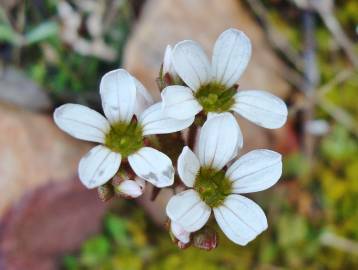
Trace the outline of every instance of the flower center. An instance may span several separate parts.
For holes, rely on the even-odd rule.
[[[199,194],[201,198],[209,207],[214,208],[222,205],[226,197],[232,193],[232,185],[230,180],[225,176],[225,172],[222,170],[218,171],[212,168],[201,167],[195,181],[194,188]]]
[[[202,106],[205,112],[225,112],[230,110],[235,101],[233,96],[238,92],[235,86],[228,89],[227,90],[226,86],[216,82],[211,82],[207,84],[202,86],[198,90],[195,95],[197,100]]]
[[[112,125],[110,131],[106,134],[105,141],[105,146],[106,146],[113,151],[121,154],[122,158],[125,158],[134,153],[138,150],[143,147],[143,136],[142,127],[135,121],[131,121],[130,123],[124,122],[118,122]]]

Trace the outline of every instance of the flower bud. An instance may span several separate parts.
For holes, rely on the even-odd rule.
[[[143,191],[145,187],[145,183],[146,183],[144,179],[137,177],[135,181],[141,188]]]
[[[191,246],[191,242],[190,242],[186,244],[180,241],[178,241],[177,244],[178,248],[181,249],[185,249]]]
[[[107,183],[99,187],[98,188],[97,190],[99,198],[104,202],[105,202],[113,198],[114,194],[113,186],[111,184]]]
[[[205,226],[200,230],[198,231],[193,233],[193,245],[198,248],[201,249],[209,251],[217,247],[218,243],[218,236],[216,231],[210,227],[209,226]]]
[[[115,193],[120,196],[125,198],[130,199],[136,198],[142,195],[143,193],[144,187],[143,183],[139,182],[139,183],[135,181],[131,180],[125,180],[114,186]]]
[[[174,81],[178,79],[178,76],[176,72],[173,64],[172,51],[172,47],[169,45],[167,45],[164,56],[163,63],[163,68],[162,72],[164,78],[166,74],[169,74],[173,82]]]

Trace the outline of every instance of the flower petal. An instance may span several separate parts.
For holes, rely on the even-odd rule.
[[[233,193],[249,193],[264,190],[274,185],[279,179],[282,173],[282,162],[280,154],[270,150],[261,149],[257,150],[254,150],[244,155],[229,167],[225,175],[233,182]]]
[[[205,225],[208,220],[210,216],[211,210],[200,198],[197,192],[192,189],[189,189],[178,194],[172,197],[169,201],[167,205],[166,210],[168,217],[173,221],[179,224],[185,230],[189,232],[193,232],[199,230]]]
[[[136,100],[134,113],[139,117],[143,112],[146,109],[154,103],[153,97],[151,95],[148,91],[140,81],[133,77],[136,87]]]
[[[216,112],[208,112],[207,115],[207,120],[209,120],[214,117],[219,115],[222,113]]]
[[[267,220],[264,212],[256,203],[249,199],[240,195],[234,194],[228,196],[223,205],[217,208],[214,208],[214,214],[217,221],[220,227],[228,238],[237,244],[241,245],[245,245],[252,240],[262,232],[267,229]]]
[[[139,121],[143,127],[143,135],[159,134],[163,134],[170,133],[182,130],[190,126],[194,120],[194,116],[188,119],[182,120],[175,119],[169,117],[163,113],[162,107],[162,103],[160,102],[153,105],[146,109],[140,117]]]
[[[136,198],[142,195],[143,194],[143,190],[142,186],[137,183],[136,181],[130,180],[125,180],[119,184],[116,188],[119,193],[127,197],[134,198]]]
[[[199,143],[198,155],[201,165],[206,166],[210,166],[219,170],[223,168],[237,153],[239,146],[242,146],[242,137],[241,132],[236,120],[231,113],[221,113],[208,119],[203,126],[200,134]]]
[[[137,152],[129,156],[128,160],[132,168],[137,175],[151,183],[157,187],[166,187],[172,185],[174,181],[174,169],[170,158],[161,152],[153,148],[149,147],[143,147]]]
[[[197,174],[200,168],[200,164],[198,159],[195,154],[191,151],[189,147],[185,146],[182,151],[178,159],[178,162],[177,167],[178,173],[183,183],[188,187],[193,187],[195,180]]]
[[[54,113],[54,120],[58,127],[75,138],[94,142],[103,143],[105,138],[106,133],[110,128],[108,121],[99,113],[85,106],[76,104],[66,104],[57,108]]]
[[[79,177],[82,183],[88,188],[93,188],[98,187],[105,183],[113,177],[117,172],[120,166],[121,160],[121,155],[117,153],[111,151],[107,148],[101,145],[98,145],[90,150],[80,161],[78,169]]]
[[[126,70],[122,69],[118,69],[109,72],[104,75],[101,80],[100,85],[100,94],[101,96],[103,109],[106,116],[110,123],[114,123],[120,121],[130,121],[133,115],[135,109],[136,95],[136,86],[133,78]]]
[[[168,116],[176,119],[183,120],[193,117],[203,109],[202,107],[195,98],[191,89],[185,86],[173,85],[174,86],[169,86],[164,89],[161,94],[163,107],[163,112]]]
[[[177,74],[174,67],[173,63],[172,48],[170,45],[167,45],[164,56],[163,63],[163,68],[162,70],[163,74],[169,73],[168,74],[174,79],[176,79],[178,75]]]
[[[246,68],[251,56],[251,43],[249,39],[243,32],[232,28],[225,31],[220,35],[215,44],[213,52],[212,63],[213,75],[216,80],[224,84],[228,87],[233,86],[239,79]]]
[[[208,82],[211,78],[211,69],[209,61],[204,51],[201,46],[197,43],[193,41],[189,40],[184,41],[180,42],[174,47],[173,54],[173,61],[174,67],[176,71],[181,78],[191,89],[195,91],[202,85]]]
[[[181,226],[177,223],[173,221],[172,221],[170,225],[172,226],[170,227],[171,231],[175,237],[177,239],[181,242],[185,244],[189,243],[190,241],[190,232],[187,231]]]
[[[288,113],[286,104],[279,98],[267,92],[263,91],[255,90],[249,91],[239,91],[235,96],[235,103],[232,109],[239,114],[250,121],[260,126],[271,129],[280,128],[286,122]]]

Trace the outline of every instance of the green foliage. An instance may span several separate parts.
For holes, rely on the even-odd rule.
[[[337,16],[339,20],[343,23],[347,25],[352,25],[353,27],[358,24],[358,20],[357,16],[358,12],[358,2],[354,0],[343,0],[342,2],[344,1],[344,5],[342,5],[342,8],[338,9],[337,12]]]
[[[110,253],[111,245],[108,239],[104,236],[100,235],[101,236],[96,236],[89,239],[85,241],[81,250],[80,262],[85,266],[88,267],[93,267],[93,266],[97,267],[103,264],[107,258]]]
[[[283,173],[285,177],[286,178],[299,177],[303,177],[308,173],[309,169],[309,164],[307,164],[307,161],[304,155],[298,152],[296,152],[291,154],[284,157],[283,162]]]
[[[59,27],[57,23],[53,21],[45,21],[31,30],[26,33],[25,38],[28,46],[29,45],[43,41],[51,37],[53,37],[59,34]]]
[[[13,30],[10,25],[4,24],[0,24],[0,42],[7,42],[13,44],[13,45],[17,45],[20,41],[19,37]]]
[[[332,130],[331,135],[324,139],[321,145],[322,154],[330,161],[333,165],[338,162],[342,162],[346,163],[346,162],[356,158],[358,153],[358,147],[357,140],[351,137],[351,136],[347,130],[341,126],[337,126]]]
[[[11,18],[11,12],[5,12],[0,6],[0,43],[9,45],[17,50],[10,50],[12,61],[27,72],[29,76],[39,83],[44,89],[48,90],[56,102],[62,103],[70,101],[98,105],[98,98],[95,94],[98,90],[98,79],[106,72],[119,66],[122,59],[122,51],[130,29],[133,13],[130,1],[121,1],[112,4],[117,9],[114,17],[105,21],[108,25],[104,28],[103,41],[117,53],[117,57],[109,61],[96,56],[83,54],[74,49],[74,45],[67,42],[61,37],[61,33],[64,29],[58,14],[59,0],[45,0],[33,5],[19,1],[18,5],[24,7],[24,13],[20,14],[21,8],[15,13],[19,18],[23,17],[25,21],[20,29],[16,24],[16,18]],[[88,37],[85,20],[91,14],[84,14],[81,19],[83,25],[79,31],[80,36],[88,39],[89,44],[94,40]],[[75,1],[67,1],[76,8]]]

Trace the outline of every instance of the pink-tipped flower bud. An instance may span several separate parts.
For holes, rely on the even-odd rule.
[[[209,251],[217,247],[218,243],[218,236],[216,231],[210,227],[208,226],[204,226],[200,231],[194,232],[192,237],[193,239],[193,245],[198,248],[201,249]]]

